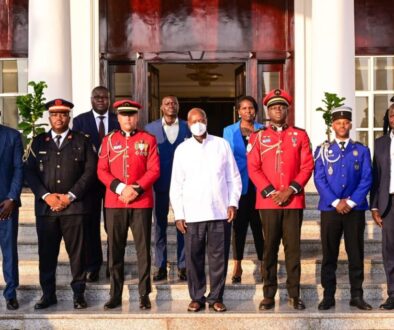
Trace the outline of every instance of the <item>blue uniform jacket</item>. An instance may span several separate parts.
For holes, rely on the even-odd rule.
[[[98,151],[100,146],[98,130],[95,117],[94,118],[93,110],[80,114],[73,119],[73,130],[75,131],[82,132],[89,135],[89,136],[97,151]],[[120,129],[120,127],[116,115],[109,110],[108,125],[108,133],[116,129]]]
[[[8,198],[14,199],[19,206],[20,204],[20,197],[23,181],[23,164],[22,160],[23,148],[21,136],[17,130],[1,125],[0,126],[0,157],[1,161],[0,170],[0,202],[1,202]]]
[[[145,126],[145,130],[156,137],[157,144],[158,144],[160,163],[160,175],[159,179],[155,182],[154,186],[155,192],[168,192],[170,187],[172,168],[174,154],[176,147],[186,139],[191,137],[191,134],[187,124],[184,120],[179,120],[179,130],[178,135],[174,143],[172,144],[169,142],[164,131],[162,123],[162,119],[161,118],[157,120],[150,123]]]
[[[350,140],[345,150],[341,151],[340,146],[334,141],[329,144],[327,155],[328,161],[321,154],[321,146],[317,147],[315,154],[315,160],[314,179],[315,185],[320,195],[318,209],[322,211],[330,211],[335,209],[331,204],[337,199],[349,198],[358,205],[353,208],[356,210],[368,210],[368,205],[366,197],[370,189],[372,182],[372,177],[371,158],[369,149],[361,143]]]
[[[232,150],[241,176],[242,184],[242,195],[246,194],[248,190],[249,177],[247,170],[247,153],[240,128],[240,121],[235,123],[224,128],[223,134],[223,138],[228,141]],[[254,125],[254,129],[255,131],[263,127],[263,125],[259,123],[255,122]]]

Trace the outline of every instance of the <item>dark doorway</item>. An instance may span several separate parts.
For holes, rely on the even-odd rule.
[[[160,118],[160,112],[157,105],[157,95],[159,95],[159,104],[164,96],[169,95],[176,95],[180,104],[180,110],[179,117],[186,120],[188,111],[195,107],[201,108],[207,113],[208,121],[208,132],[213,135],[222,136],[224,127],[233,123],[237,120],[234,109],[236,100],[240,95],[240,90],[244,92],[245,76],[244,67],[243,63],[178,63],[174,64],[150,63],[148,68],[149,74],[148,80],[149,92],[149,121]]]

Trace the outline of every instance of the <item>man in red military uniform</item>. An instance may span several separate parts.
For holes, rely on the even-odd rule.
[[[295,309],[304,309],[305,305],[299,297],[300,292],[300,236],[303,212],[305,205],[305,198],[303,188],[310,178],[314,165],[308,134],[303,130],[295,127],[291,127],[286,124],[288,109],[291,102],[291,96],[283,90],[277,89],[268,93],[262,102],[267,106],[267,110],[270,121],[268,125],[252,135],[248,147],[248,169],[249,175],[256,187],[256,207],[259,211],[265,237],[263,258],[264,298],[258,307],[262,310],[272,309],[275,305],[275,296],[277,289],[277,269],[278,251],[281,239],[283,240],[287,275],[287,288],[289,296],[289,304]]]
[[[160,167],[156,141],[155,137],[146,132],[137,129],[138,119],[138,113],[142,107],[137,103],[130,100],[121,100],[114,103],[121,129],[110,133],[103,139],[100,151],[97,171],[99,179],[103,182],[106,187],[105,201],[108,241],[110,281],[110,299],[104,304],[104,309],[114,309],[122,304],[122,292],[124,280],[124,255],[127,239],[128,228],[130,227],[134,238],[138,262],[140,305],[140,309],[148,309],[152,307],[148,296],[151,291],[150,271],[151,265],[150,244],[151,240],[151,223],[153,202],[152,185],[158,178],[160,174]]]

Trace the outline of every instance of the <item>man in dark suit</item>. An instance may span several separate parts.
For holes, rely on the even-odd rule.
[[[21,137],[19,132],[6,126],[0,125],[0,159],[1,157],[0,167],[0,244],[3,256],[3,270],[4,280],[6,284],[3,294],[6,300],[6,306],[8,310],[16,310],[19,306],[16,295],[16,289],[19,285],[18,264],[17,244],[18,222],[18,209],[21,204],[20,200],[23,178],[23,168],[22,157],[23,149]]]
[[[39,135],[33,139],[32,145],[25,164],[26,172],[26,178],[35,196],[35,208],[39,255],[39,274],[43,295],[40,301],[35,304],[35,309],[43,309],[57,303],[56,292],[56,269],[61,240],[63,236],[70,262],[72,277],[71,285],[74,295],[74,309],[82,309],[87,307],[84,295],[85,288],[84,253],[84,219],[89,211],[90,207],[87,203],[86,195],[95,180],[96,174],[97,157],[89,138],[78,132],[69,129],[70,113],[73,103],[60,99],[47,102],[46,107],[49,111],[50,131]]]
[[[382,228],[382,249],[384,268],[386,273],[388,298],[384,303],[380,305],[380,309],[390,310],[394,309],[394,202],[394,177],[389,174],[393,171],[394,163],[394,158],[393,154],[394,146],[394,136],[392,128],[394,128],[394,103],[389,107],[388,114],[389,125],[391,129],[390,133],[383,136],[375,140],[375,145],[373,163],[373,183],[370,195],[370,205],[373,218],[377,225]]]
[[[160,108],[163,114],[162,118],[146,125],[145,130],[155,136],[159,147],[160,165],[160,177],[154,185],[155,199],[154,221],[155,233],[155,264],[157,270],[152,279],[156,281],[167,279],[167,232],[169,205],[169,194],[174,152],[178,145],[191,136],[190,131],[186,122],[178,118],[179,104],[176,96],[166,96],[162,99],[162,103]],[[187,280],[185,264],[184,236],[177,230],[177,256],[178,278],[183,281]]]
[[[109,92],[107,88],[102,86],[97,86],[92,90],[91,99],[92,110],[79,115],[73,119],[73,130],[82,132],[89,135],[96,149],[99,150],[101,143],[103,137],[110,132],[120,127],[115,114],[109,111]],[[101,182],[97,179],[90,192],[88,197],[92,199],[91,215],[86,220],[86,260],[87,282],[93,282],[98,281],[100,268],[103,260],[101,244],[100,227],[101,213],[105,192],[105,188]]]

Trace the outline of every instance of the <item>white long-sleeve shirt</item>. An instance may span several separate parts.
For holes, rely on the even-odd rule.
[[[233,206],[238,208],[238,204],[242,188],[241,178],[232,152],[228,142],[222,138],[210,135],[206,137],[201,144],[193,137],[185,141],[178,146],[175,152],[172,173],[170,191],[170,198],[172,207],[174,211],[175,220],[186,220],[186,222],[197,222],[227,219],[227,213],[228,207]]]

